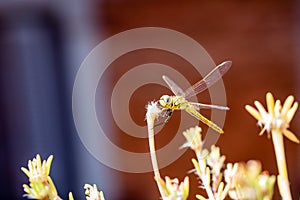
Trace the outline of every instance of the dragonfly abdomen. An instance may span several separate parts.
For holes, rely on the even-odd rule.
[[[217,125],[211,121],[209,120],[198,112],[195,108],[188,104],[187,105],[185,108],[186,111],[191,115],[204,123],[215,130],[216,131],[220,133],[224,133],[224,131]]]

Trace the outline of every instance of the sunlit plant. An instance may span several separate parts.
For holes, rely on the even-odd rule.
[[[63,199],[59,197],[55,186],[50,176],[51,162],[52,164],[53,157],[52,155],[48,157],[48,159],[42,161],[40,156],[38,153],[35,159],[28,161],[28,168],[22,167],[21,170],[28,176],[29,180],[29,185],[23,183],[24,192],[25,192],[24,196],[30,199],[51,200],[59,200]],[[105,200],[104,196],[102,191],[99,192],[95,184],[92,186],[86,183],[84,187],[87,200]],[[69,200],[74,200],[73,194],[70,191],[69,196]]]
[[[203,149],[203,145],[201,131],[201,127],[194,127],[182,132],[187,141],[182,147],[188,147],[195,152],[196,158],[192,159],[195,174],[200,178],[200,186],[206,191],[207,197],[200,195],[196,195],[196,198],[202,200],[222,200],[229,197],[232,199],[251,199],[268,200],[272,199],[276,176],[270,175],[268,171],[262,171],[262,165],[259,161],[251,160],[246,163],[242,162],[225,164],[226,157],[220,153],[220,149],[215,146],[211,146],[211,150]],[[248,105],[245,106],[246,110],[258,121],[258,125],[262,127],[261,135],[265,132],[272,136],[279,174],[277,177],[277,181],[280,194],[284,200],[292,200],[291,195],[286,164],[283,140],[283,135],[292,141],[298,143],[299,141],[295,134],[288,129],[291,121],[298,107],[298,103],[294,101],[293,95],[288,97],[282,106],[279,100],[274,100],[272,93],[267,93],[266,98],[268,112],[259,101],[255,101],[256,109]],[[150,151],[154,174],[162,200],[183,200],[187,198],[188,193],[179,192],[175,191],[172,193],[166,191],[166,187],[162,186],[161,178],[155,153],[154,130],[154,121],[159,117],[163,116],[163,112],[160,106],[157,102],[152,102],[147,105],[146,121],[147,119]],[[188,187],[188,179],[186,177],[184,186]],[[188,192],[187,188],[185,191]]]
[[[222,155],[219,147],[213,145],[209,150],[203,147],[202,129],[197,126],[188,129],[182,133],[187,141],[180,147],[189,148],[194,151],[196,157],[191,160],[194,167],[193,172],[199,179],[200,188],[204,189],[206,195],[197,194],[195,198],[201,200],[222,200],[227,198],[242,200],[250,199],[265,200],[271,200],[273,195],[276,179],[276,175],[270,175],[267,170],[262,170],[262,162],[255,160],[251,160],[247,162],[226,163],[226,156]],[[299,140],[294,133],[289,130],[290,123],[298,107],[298,103],[294,101],[294,96],[289,96],[282,106],[279,100],[275,100],[271,93],[266,94],[267,109],[258,101],[254,102],[256,108],[249,105],[245,106],[246,110],[258,121],[258,125],[262,127],[260,135],[267,131],[268,137],[272,137],[278,169],[277,182],[281,197],[285,200],[292,200],[291,195],[285,156],[283,136],[298,144]],[[188,175],[181,181],[177,178],[161,177],[156,157],[154,134],[154,124],[155,120],[163,115],[162,110],[158,102],[151,102],[147,107],[146,119],[148,127],[148,136],[152,165],[154,173],[154,177],[162,199],[165,200],[185,200],[189,198],[190,185]],[[24,196],[30,199],[53,200],[60,200],[54,182],[50,176],[50,172],[53,156],[49,156],[47,160],[42,160],[39,154],[36,157],[28,161],[28,168],[22,167],[21,170],[28,176],[29,184],[23,184]],[[84,187],[87,200],[104,200],[104,195],[102,191],[99,191],[96,185],[86,184]],[[71,192],[69,194],[69,200],[75,200]]]
[[[280,193],[283,199],[287,200],[292,199],[291,194],[288,177],[288,173],[286,164],[284,144],[283,140],[283,136],[285,136],[290,140],[294,142],[299,144],[299,140],[294,133],[288,130],[290,122],[291,122],[298,107],[298,103],[294,101],[294,97],[291,95],[287,98],[282,107],[280,100],[275,101],[273,96],[271,93],[267,93],[266,97],[267,107],[267,112],[266,110],[259,101],[255,101],[254,103],[257,109],[254,108],[248,105],[244,108],[258,121],[258,125],[262,127],[261,135],[266,131],[270,138],[270,132],[272,139],[276,158],[277,162],[278,172],[277,181]]]

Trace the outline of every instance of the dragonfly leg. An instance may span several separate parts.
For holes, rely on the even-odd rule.
[[[170,119],[173,113],[173,110],[172,109],[168,109],[166,112],[167,117],[164,122],[164,124],[168,122]]]
[[[167,116],[165,120],[164,121],[154,125],[154,127],[155,127],[166,124],[170,119],[173,113],[173,110],[171,109],[167,109],[163,114],[164,117]]]

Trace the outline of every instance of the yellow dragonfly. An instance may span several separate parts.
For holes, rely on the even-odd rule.
[[[228,71],[232,64],[232,61],[226,61],[215,67],[212,71],[201,80],[196,83],[185,91],[182,90],[176,83],[166,76],[162,76],[163,79],[167,84],[171,90],[176,96],[163,95],[158,102],[161,106],[164,113],[163,115],[168,117],[160,124],[164,124],[168,122],[174,110],[184,110],[194,117],[201,121],[216,131],[220,133],[224,132],[220,127],[199,113],[200,108],[210,108],[224,110],[229,110],[229,108],[225,106],[213,105],[186,101],[190,98],[196,95],[205,90],[211,86],[216,82]]]

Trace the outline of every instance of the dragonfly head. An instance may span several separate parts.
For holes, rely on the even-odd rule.
[[[170,107],[171,103],[172,105],[172,100],[171,96],[167,95],[164,95],[160,98],[159,103],[160,105],[165,108],[166,107]]]

